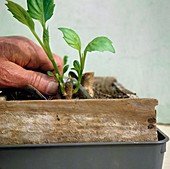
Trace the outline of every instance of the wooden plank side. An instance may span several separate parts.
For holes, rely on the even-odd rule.
[[[120,141],[124,142],[139,141],[157,141],[156,121],[155,106],[158,104],[156,99],[121,99],[119,100],[71,100],[63,101],[65,100],[41,101],[22,101],[0,102],[0,144],[35,144],[54,143],[77,142],[115,142]]]

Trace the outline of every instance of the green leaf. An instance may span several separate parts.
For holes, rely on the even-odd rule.
[[[78,61],[76,60],[74,60],[73,65],[76,71],[77,69],[79,72],[80,68],[80,65]]]
[[[7,6],[9,11],[13,14],[13,18],[14,17],[19,21],[29,27],[31,31],[34,31],[34,23],[32,19],[25,9],[23,8],[18,4],[8,0],[6,6]]]
[[[64,75],[67,71],[69,67],[69,65],[65,65],[63,69],[63,73]]]
[[[67,64],[68,60],[68,56],[64,56],[63,61],[65,66]]]
[[[64,40],[68,43],[67,44],[73,48],[77,49],[77,50],[81,51],[81,42],[79,37],[77,33],[71,29],[65,28],[57,28],[63,33],[64,37],[63,36]]]
[[[47,71],[47,73],[49,76],[54,77],[54,75],[51,71]]]
[[[81,67],[78,61],[76,60],[74,60],[73,65],[75,67],[71,68],[71,70],[75,70],[76,71],[78,75],[80,75]]]
[[[112,41],[106,37],[98,37],[94,39],[87,45],[87,47],[85,49],[85,54],[88,50],[88,52],[97,51],[101,52],[108,51],[114,53],[115,53],[115,50],[113,46],[112,45]]]
[[[52,16],[54,11],[55,3],[54,5],[54,0],[27,0],[28,9],[28,13],[29,13],[31,17],[37,20],[39,20],[43,27],[44,27],[46,21],[50,19]]]

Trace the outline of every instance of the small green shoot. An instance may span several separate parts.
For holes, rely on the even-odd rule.
[[[64,79],[64,75],[67,71],[69,67],[68,63],[67,65],[68,60],[68,56],[64,56],[63,61],[64,64],[63,69],[63,77]]]
[[[54,76],[53,72],[49,71],[47,71],[47,73],[50,77],[54,77]]]
[[[101,52],[108,51],[114,53],[115,53],[115,50],[113,46],[112,45],[112,41],[106,37],[98,37],[92,40],[86,47],[82,53],[81,45],[81,41],[80,38],[76,32],[74,30],[66,28],[59,28],[59,30],[63,33],[64,37],[63,37],[67,44],[78,51],[79,57],[79,62],[78,60],[74,60],[73,64],[73,68],[70,69],[74,70],[77,74],[78,79],[78,84],[76,88],[74,89],[73,93],[75,93],[79,90],[82,79],[84,69],[87,53],[88,52],[98,51]]]
[[[28,27],[35,37],[42,47],[52,63],[54,68],[55,72],[53,75],[57,80],[59,82],[60,88],[62,94],[65,95],[65,92],[63,79],[63,75],[61,75],[56,64],[52,53],[50,48],[49,39],[49,31],[47,26],[46,23],[52,16],[54,11],[55,3],[54,5],[54,0],[27,0],[27,4],[28,10],[26,10],[18,4],[13,2],[14,1],[7,0],[7,4],[5,5],[9,8],[8,9],[13,15],[16,19]],[[40,23],[42,27],[43,32],[42,39],[38,36],[35,30],[35,24],[33,19],[38,20]],[[64,66],[64,73],[68,68],[68,64],[65,68]]]
[[[68,63],[67,65],[68,57],[69,56],[64,56],[63,60],[63,64],[64,63],[62,72],[63,72],[62,77],[64,80],[64,75],[67,71],[69,67]],[[50,77],[54,77],[54,73],[50,71],[47,71],[47,73]]]

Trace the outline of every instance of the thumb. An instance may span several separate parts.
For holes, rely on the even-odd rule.
[[[57,81],[56,81],[52,78],[45,74],[38,72],[32,71],[28,71],[27,69],[27,73],[25,77],[28,83],[29,84],[31,85],[41,92],[41,93],[49,95],[53,95],[57,93],[58,91],[58,86],[59,86]]]
[[[7,61],[2,59],[0,59],[0,87],[23,87],[29,84],[31,85],[41,92],[41,93],[49,95],[53,95],[57,93],[58,89],[58,82],[53,79],[47,75],[42,73],[30,70],[27,70],[12,62]]]

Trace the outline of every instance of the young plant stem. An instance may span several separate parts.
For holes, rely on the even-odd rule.
[[[84,58],[82,52],[81,54],[81,50],[79,50],[79,55],[80,65],[81,69],[78,76],[78,82],[76,87],[73,92],[73,93],[77,93],[79,89],[81,84],[82,78],[84,67]]]
[[[55,71],[56,73],[54,75],[57,80],[58,80],[60,87],[61,92],[64,96],[65,95],[65,91],[62,77],[59,71],[53,56],[48,42],[47,46],[44,45],[44,44],[40,39],[36,33],[36,32],[31,30],[31,31],[41,46],[44,50],[48,57],[52,63]]]
[[[53,65],[54,69],[56,73],[54,75],[56,79],[57,80],[58,80],[60,87],[61,93],[64,95],[66,95],[64,87],[64,84],[62,76],[59,71],[55,61],[52,54],[51,50],[48,46],[47,50],[46,54],[47,54],[49,58]]]

